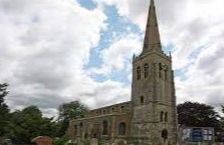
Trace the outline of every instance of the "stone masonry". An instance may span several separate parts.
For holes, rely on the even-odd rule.
[[[166,55],[162,50],[158,25],[154,0],[152,0],[149,9],[144,42],[142,54],[133,57],[133,73],[132,84],[131,101],[118,104],[93,110],[91,110],[86,118],[71,120],[69,126],[68,132],[71,140],[78,144],[85,143],[112,144],[121,144],[144,145],[177,145],[177,128],[176,105],[174,79],[172,67],[172,60],[171,56]]]

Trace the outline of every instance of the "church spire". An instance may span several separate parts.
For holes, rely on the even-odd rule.
[[[154,0],[151,0],[148,14],[148,17],[146,29],[144,42],[143,51],[142,53],[146,53],[153,50],[154,51],[161,51],[161,44],[159,30],[157,20],[156,11],[155,7]]]

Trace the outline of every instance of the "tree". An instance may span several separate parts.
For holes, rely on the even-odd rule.
[[[177,105],[178,119],[179,124],[186,126],[193,127],[213,127],[216,129],[220,129],[220,123],[219,121],[220,117],[218,113],[216,112],[212,106],[200,103],[192,102],[186,102],[182,104]]]
[[[35,137],[40,136],[52,136],[52,135],[54,131],[54,123],[52,122],[52,118],[46,118],[42,116],[42,112],[35,106],[30,106],[25,108],[21,111],[16,111],[12,113],[12,115],[10,127],[10,137],[15,144],[30,144],[31,140]]]
[[[0,129],[1,127],[0,132],[0,137],[5,135],[5,134],[7,130],[8,123],[9,117],[9,109],[6,103],[5,102],[5,97],[7,96],[8,92],[7,90],[8,84],[7,84],[3,83],[5,84],[0,84]]]
[[[222,124],[221,122],[221,118],[217,112],[216,112],[212,106],[200,103],[192,102],[186,102],[182,104],[179,104],[177,107],[178,117],[178,121],[180,125],[191,127],[214,127],[216,135],[216,141],[222,141],[222,135],[219,133],[223,132]]]
[[[72,101],[74,102],[66,103],[65,103],[59,106],[59,119],[58,117],[59,122],[57,122],[62,124],[61,128],[59,132],[60,132],[60,135],[58,136],[63,136],[65,133],[68,127],[69,123],[70,120],[75,119],[81,118],[85,117],[88,111],[88,108],[82,104],[78,101]]]
[[[65,144],[69,141],[69,137],[67,135],[63,135],[65,136],[59,138],[55,138],[53,142],[54,145],[67,145]]]
[[[222,115],[221,121],[223,131],[224,129],[224,117]],[[223,115],[224,113],[224,106],[222,105],[221,106]]]
[[[222,109],[222,113],[224,113],[224,105],[221,105]]]

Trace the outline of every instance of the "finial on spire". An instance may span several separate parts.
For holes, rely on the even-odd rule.
[[[172,54],[170,50],[169,53],[169,57],[172,58]]]
[[[144,41],[143,52],[141,53],[145,53],[153,50],[158,51],[160,52],[161,50],[161,46],[159,30],[158,25],[155,6],[154,0],[151,0],[150,2],[150,6],[149,8],[147,24],[145,33],[145,37]]]
[[[135,53],[133,55],[133,60],[136,58]]]

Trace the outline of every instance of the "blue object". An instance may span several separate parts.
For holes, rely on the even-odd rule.
[[[191,138],[192,142],[202,142],[203,140],[203,132],[202,128],[194,128],[192,129]]]

